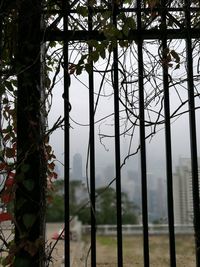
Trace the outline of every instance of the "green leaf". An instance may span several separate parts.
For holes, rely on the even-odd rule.
[[[25,164],[25,163],[21,165],[21,170],[24,174],[25,173],[30,169],[30,165],[29,164]]]
[[[118,16],[118,20],[122,20],[123,21],[127,18],[124,12],[120,13]]]
[[[27,179],[29,180],[25,180],[24,179],[23,184],[28,191],[32,191],[34,189],[35,185],[35,182],[31,179]]]
[[[2,101],[4,105],[8,104],[8,102],[9,102],[7,98],[5,96],[5,99],[4,97]],[[2,92],[1,89],[1,84],[0,86],[0,96]],[[4,94],[5,92],[5,87],[3,87],[4,89]]]
[[[24,214],[23,218],[23,222],[26,227],[27,228],[31,228],[34,223],[35,223],[36,219],[36,215],[35,214],[27,213],[28,214]]]
[[[90,40],[87,42],[89,46],[94,47],[95,47],[95,48],[99,45],[97,40],[92,40],[94,39]]]
[[[123,32],[125,36],[128,36],[129,32],[129,28],[127,24],[124,24],[124,25],[122,29]]]
[[[176,64],[175,70],[180,68],[180,64]]]
[[[105,49],[104,49],[100,51],[100,55],[104,60],[106,56],[106,54]]]
[[[51,80],[47,75],[46,77],[45,82],[45,86],[48,90],[49,89],[51,84]]]
[[[6,88],[7,88],[11,93],[14,89],[11,82],[9,81],[5,81],[4,83]]]
[[[132,0],[124,0],[124,4],[131,4],[132,2]]]
[[[96,50],[94,51],[93,51],[92,55],[91,55],[94,62],[97,62],[99,58],[99,54],[97,50]]]
[[[86,64],[85,66],[85,70],[90,74],[92,72],[92,68],[91,64]]]
[[[178,54],[175,50],[171,50],[171,52],[170,52],[173,57],[174,59],[175,57],[175,62],[178,63],[180,62],[180,58]]]
[[[125,24],[131,29],[136,29],[136,24],[135,20],[131,17],[127,17],[129,18],[126,18]]]
[[[88,61],[89,65],[91,62],[97,62],[99,58],[99,54],[97,50],[93,51],[93,52],[89,54]]]
[[[95,0],[88,0],[88,5],[92,7],[97,4],[97,1]]]
[[[109,41],[107,40],[103,40],[102,42],[102,46],[105,48],[109,45]]]
[[[80,61],[78,62],[82,61],[80,62],[84,63],[84,61],[88,56],[88,54],[84,54],[86,55],[82,55]]]
[[[2,84],[0,84],[0,96],[2,96],[5,92],[5,86]]]
[[[12,84],[16,87],[18,86],[18,84],[17,80],[11,80]]]
[[[26,178],[25,177],[24,173],[20,172],[22,173],[17,174],[15,178],[17,182],[24,182],[22,181]]]
[[[166,57],[167,56],[169,52],[169,48],[165,48],[163,51],[163,57]]]
[[[77,65],[76,72],[77,75],[80,75],[82,72],[83,68],[82,64],[81,66]]]
[[[20,267],[26,267],[31,265],[30,259],[29,261],[28,259],[19,257],[20,258],[16,257],[15,261],[14,265],[15,263],[15,266]]]
[[[121,47],[126,47],[126,49],[129,45],[129,42],[126,40],[121,40],[120,39],[119,44]]]
[[[17,200],[16,205],[17,210],[20,210],[22,208],[26,201],[24,198],[21,198]]]
[[[5,151],[5,154],[7,158],[11,158],[15,157],[16,153],[15,149],[11,148],[9,148],[7,147]]]
[[[49,45],[50,45],[51,48],[56,47],[57,43],[58,42],[52,41],[51,41]]]
[[[110,18],[112,14],[112,12],[110,11],[106,11],[102,13],[102,17],[106,20]]]
[[[105,36],[108,40],[116,39],[116,38],[118,35],[119,30],[112,24],[108,24],[104,30],[103,31],[103,32]]]
[[[77,14],[78,12],[81,16],[86,17],[88,16],[88,8],[83,6],[80,6],[80,5],[76,8]]]
[[[167,61],[170,62],[171,62],[172,59],[170,54],[169,53],[166,57]]]

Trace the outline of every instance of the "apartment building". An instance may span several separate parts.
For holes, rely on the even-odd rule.
[[[179,161],[178,165],[176,167],[175,172],[173,176],[173,186],[174,208],[174,214],[175,224],[189,224],[193,223],[193,200],[192,185],[191,164],[191,159],[187,158],[180,158]],[[200,167],[200,158],[198,161]],[[199,170],[199,175],[200,173],[200,168]],[[200,182],[200,178],[199,176],[199,180]]]

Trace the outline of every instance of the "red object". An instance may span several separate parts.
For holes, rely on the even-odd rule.
[[[10,177],[9,176],[6,180],[5,185],[8,186],[8,187],[13,185],[14,183],[14,179]]]
[[[8,178],[14,178],[15,177],[15,173],[13,172],[9,172]]]
[[[13,220],[12,219],[12,217],[10,213],[6,212],[4,213],[0,213],[0,222],[5,221]]]
[[[64,232],[62,228],[59,232],[56,232],[52,235],[52,239],[57,240],[58,239],[63,240],[64,238]]]
[[[57,232],[52,235],[52,239],[57,240],[59,238],[59,234]]]
[[[14,186],[13,185],[15,181],[14,182],[15,173],[11,172],[9,172],[8,175],[7,180],[6,178],[5,185],[8,187]]]
[[[2,193],[1,199],[4,204],[5,204],[9,203],[12,199],[12,195],[9,193],[4,193],[3,195]]]

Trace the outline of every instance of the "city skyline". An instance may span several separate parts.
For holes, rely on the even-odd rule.
[[[179,163],[177,164],[173,173],[173,186],[174,208],[174,220],[176,225],[183,224],[191,224],[193,221],[193,208],[192,191],[191,168],[190,166],[191,162],[190,158],[179,157]],[[159,177],[151,173],[147,173],[148,191],[147,189],[148,197],[148,209],[149,223],[157,220],[167,223],[167,188],[166,181],[165,177]],[[139,170],[126,169],[126,170],[122,175],[122,191],[127,193],[129,199],[141,209],[141,179]],[[81,153],[75,153],[73,156],[72,165],[71,180],[80,180],[83,190],[85,195],[88,191],[84,189],[87,183],[86,178],[83,174],[82,157]],[[114,177],[114,165],[108,165],[104,166],[103,172],[102,170],[103,175],[96,174],[96,188],[107,186]],[[113,183],[111,187],[115,188],[115,183]],[[83,194],[80,189],[79,195]],[[198,163],[200,164],[200,158]]]

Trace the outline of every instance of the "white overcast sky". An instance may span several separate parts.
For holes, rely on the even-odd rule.
[[[179,157],[190,157],[188,113],[172,123],[171,129],[172,131],[172,136],[173,168],[177,163]],[[88,124],[88,89],[73,77],[72,79],[70,89],[70,102],[72,106],[72,110],[69,115],[78,123],[86,125]],[[148,165],[150,169],[163,168],[165,161],[165,152],[164,129],[155,135],[151,142],[147,141],[147,153]],[[86,160],[88,140],[88,127],[84,126],[80,126],[72,122],[71,134],[70,139],[71,143],[70,150],[72,158],[75,153],[80,153],[83,158],[83,166]],[[96,127],[96,158],[97,172],[100,173],[105,166],[109,164],[114,164],[114,140],[110,139],[105,142],[105,146],[108,151],[100,144],[98,135],[99,127],[99,123]],[[63,89],[63,79],[54,88],[52,109],[49,116],[49,121],[50,127],[60,115],[63,116],[63,107],[64,105],[62,97]],[[51,136],[51,143],[59,161],[63,162],[64,144],[64,136],[62,130],[59,130]],[[98,111],[97,109],[96,121],[101,117],[113,112],[113,98],[111,97],[100,101]],[[102,130],[108,133],[112,133],[113,127],[106,124],[110,124],[111,120],[105,122],[101,127]],[[200,114],[198,110],[196,118],[197,126],[197,135],[198,147],[199,143]],[[122,154],[125,154],[127,150],[127,142],[122,139],[121,146],[121,150]],[[87,83],[87,74],[83,74],[77,78],[79,78],[85,83]],[[172,109],[176,102],[175,95],[171,94]],[[99,81],[97,77],[95,77],[95,85],[97,89],[99,85]],[[135,141],[136,145],[139,143],[138,136],[135,136]],[[199,99],[196,103],[199,107],[200,104]],[[130,163],[128,168],[130,169],[132,163]],[[60,164],[60,169],[62,173],[62,168]]]

